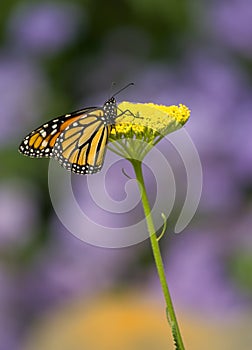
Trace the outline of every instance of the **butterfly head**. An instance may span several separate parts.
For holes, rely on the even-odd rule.
[[[103,107],[105,116],[106,122],[110,124],[115,124],[115,120],[117,116],[117,108],[116,101],[114,97],[130,86],[133,85],[134,85],[134,83],[130,83],[128,84],[115,93],[113,95],[108,101],[106,101]]]
[[[113,97],[109,98],[110,99],[106,101],[104,105],[105,106],[109,106],[117,104],[116,103],[116,101],[114,97],[112,96]]]
[[[104,111],[105,117],[109,124],[114,124],[115,120],[115,119],[117,116],[117,108],[116,101],[114,97],[111,97],[110,99],[105,102],[103,107],[104,109]]]

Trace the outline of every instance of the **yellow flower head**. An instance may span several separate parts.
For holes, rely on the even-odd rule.
[[[137,103],[123,102],[118,105],[118,110],[121,111],[121,115],[116,120],[115,127],[111,130],[110,141],[118,141],[125,150],[130,148],[139,149],[131,142],[134,140],[141,140],[148,144],[147,150],[145,145],[145,152],[142,152],[141,158],[146,154],[148,150],[164,137],[166,135],[182,127],[188,119],[190,115],[190,110],[185,105],[181,104],[179,106],[173,105],[169,106],[159,105],[151,103],[143,103],[145,104]],[[127,139],[128,141],[123,144],[123,140]],[[128,154],[133,155],[131,151],[126,153]]]

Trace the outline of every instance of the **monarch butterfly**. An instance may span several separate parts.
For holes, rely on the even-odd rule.
[[[19,147],[19,151],[26,156],[35,157],[46,157],[55,158],[66,169],[78,174],[92,174],[100,171],[103,165],[106,147],[111,130],[115,124],[115,119],[118,117],[117,112],[117,105],[114,96],[126,88],[134,83],[130,83],[107,100],[102,107],[88,107],[53,119],[44,124],[33,131],[25,137]]]

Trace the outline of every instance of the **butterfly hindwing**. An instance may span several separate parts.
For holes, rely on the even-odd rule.
[[[53,157],[57,159],[63,167],[76,173],[81,174],[91,174],[100,171],[102,167],[107,143],[111,128],[111,125],[107,125],[104,121],[104,111],[101,109],[97,109],[80,118],[69,125],[60,135],[55,144],[53,152]]]

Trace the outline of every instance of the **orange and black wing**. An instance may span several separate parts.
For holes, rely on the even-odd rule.
[[[64,168],[78,174],[92,174],[101,170],[103,164],[106,147],[112,126],[106,123],[104,117],[104,110],[101,108],[94,110],[75,120],[67,126],[57,139],[54,147],[52,151],[52,156],[57,159]]]
[[[73,123],[77,120],[81,118],[86,116],[89,112],[97,109],[93,107],[92,108],[88,108],[55,118],[44,124],[38,128],[33,131],[25,137],[19,147],[19,151],[23,154],[32,157],[52,157],[53,153],[53,149],[55,145],[56,141],[59,136],[69,125]]]

